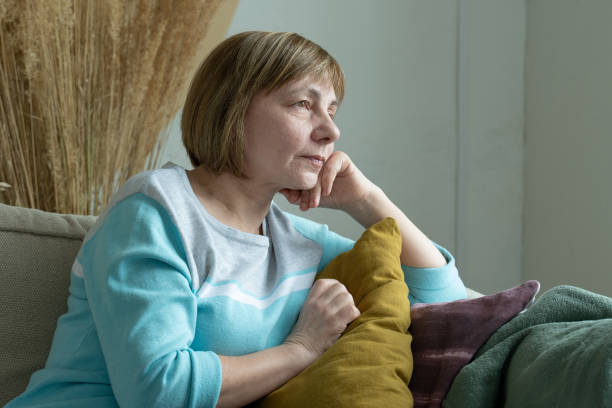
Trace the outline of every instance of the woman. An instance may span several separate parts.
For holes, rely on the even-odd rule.
[[[332,344],[359,312],[346,288],[335,280],[314,280],[315,275],[336,255],[351,248],[354,242],[329,231],[327,227],[281,211],[271,200],[278,191],[304,211],[320,206],[345,211],[366,228],[388,215],[397,219],[403,242],[401,257],[412,300],[445,301],[466,296],[450,253],[430,241],[382,192],[360,172],[347,155],[332,148],[340,133],[333,119],[344,95],[343,73],[335,60],[319,46],[294,33],[245,32],[228,38],[213,51],[195,74],[182,114],[182,138],[194,168],[189,172],[175,165],[144,173],[131,178],[114,197],[87,236],[73,266],[67,313],[60,318],[46,367],[33,375],[27,390],[8,407],[26,406],[44,402],[50,406],[206,406],[242,406],[266,395],[302,371]]]

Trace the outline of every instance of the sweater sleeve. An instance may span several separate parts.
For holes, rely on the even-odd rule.
[[[108,214],[100,227],[85,243],[79,255],[79,262],[82,267],[87,295],[115,397],[120,406],[211,407],[216,406],[221,386],[221,364],[217,355],[209,351],[197,351],[191,348],[195,333],[197,305],[182,243],[177,229],[163,207],[143,194],[135,194],[118,203]]]
[[[404,279],[409,289],[410,304],[421,303],[447,302],[461,299],[465,299],[467,295],[465,287],[459,275],[453,255],[446,249],[433,241],[432,242],[444,257],[448,263],[444,266],[435,268],[419,268],[402,265],[404,273]]]
[[[409,288],[409,299],[411,304],[442,302],[464,299],[468,296],[455,264],[455,260],[451,253],[437,243],[432,242],[446,259],[447,264],[437,268],[418,268],[402,265],[405,282]],[[341,253],[349,250],[354,246],[354,241],[329,230],[327,225],[317,223],[301,217],[290,215],[294,227],[305,236],[321,245],[323,252],[318,271],[322,270],[331,260]]]

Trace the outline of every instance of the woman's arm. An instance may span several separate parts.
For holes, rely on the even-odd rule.
[[[282,345],[239,357],[219,356],[222,368],[222,384],[218,402],[219,407],[240,407],[256,400],[270,393],[298,374],[312,363],[328,348],[333,344],[349,324],[360,314],[345,286],[332,279],[321,279],[316,281],[311,289],[292,332]]]
[[[312,362],[306,350],[298,344],[288,343],[243,356],[219,356],[222,368],[222,384],[218,402],[218,407],[238,407],[243,406],[260,398],[273,391],[298,374]]]
[[[319,181],[313,189],[305,191],[290,190],[286,189],[280,191],[292,204],[299,204],[303,211],[319,206],[344,210],[363,226],[367,228],[386,217],[393,217],[397,222],[401,232],[402,242],[401,263],[408,266],[423,268],[430,268],[444,266],[447,262],[440,252],[432,243],[385,194],[382,190],[366,178],[346,154],[340,151],[336,151],[328,159],[319,176]]]
[[[364,199],[350,203],[346,206],[345,211],[361,224],[364,228],[368,228],[372,225],[386,217],[391,217],[395,219],[398,224],[402,238],[402,250],[400,258],[403,265],[421,268],[427,268],[440,267],[446,265],[446,260],[440,252],[423,232],[413,224],[409,218],[391,201],[379,187],[373,185],[372,190]]]

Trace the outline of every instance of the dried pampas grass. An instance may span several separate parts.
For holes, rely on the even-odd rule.
[[[160,149],[167,137],[166,128],[183,103],[191,75],[203,56],[200,49],[211,20],[222,0],[124,0],[0,0],[0,184],[0,201],[14,205],[65,213],[98,214],[114,191],[128,178],[138,172],[158,166]]]

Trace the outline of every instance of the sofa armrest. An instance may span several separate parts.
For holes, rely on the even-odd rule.
[[[485,295],[481,293],[469,288],[466,288],[467,296],[468,299],[472,299],[484,296]]]

